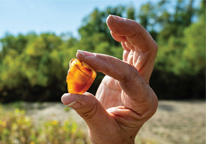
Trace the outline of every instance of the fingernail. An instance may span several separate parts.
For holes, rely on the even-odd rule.
[[[70,106],[74,105],[77,101],[74,101],[69,104],[64,106],[72,107]]]
[[[77,53],[78,51],[81,55],[85,56],[85,55],[82,50],[77,50]]]
[[[116,21],[117,19],[115,15],[109,15],[113,17],[112,18]]]
[[[90,52],[81,50],[77,50],[77,52],[83,56],[95,56],[95,54]]]
[[[117,112],[119,110],[115,108],[111,108],[106,110],[108,111],[106,112],[110,113]]]

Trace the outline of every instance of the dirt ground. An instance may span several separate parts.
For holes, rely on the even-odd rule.
[[[161,101],[160,100],[158,109],[155,115],[147,122],[143,126],[138,135],[138,136],[146,138],[152,139],[158,144],[205,144],[206,140],[206,104],[205,102],[195,101],[185,102],[187,101],[182,102],[174,101]]]
[[[159,101],[158,109],[156,113],[149,121],[144,124],[142,128],[139,132],[136,138],[137,142],[139,138],[147,139],[151,141],[155,144],[205,144],[206,140],[206,102],[202,101]],[[66,107],[60,103],[24,103],[25,108],[26,106],[27,115],[31,116],[37,124],[38,124],[47,120],[53,120],[64,121],[69,119],[75,121],[83,131],[87,132],[86,125],[82,118],[77,115],[75,111]]]

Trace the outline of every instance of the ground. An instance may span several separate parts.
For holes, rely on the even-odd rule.
[[[159,105],[156,113],[149,121],[144,124],[142,128],[139,132],[136,138],[137,143],[140,139],[144,139],[146,144],[148,139],[149,143],[158,144],[204,144],[206,141],[206,116],[206,103],[203,101],[159,101]],[[61,103],[24,103],[24,105],[27,109],[27,115],[31,116],[37,124],[38,124],[47,120],[57,120],[62,122],[68,118],[77,122],[79,126],[83,131],[87,132],[86,125],[82,118],[77,115],[75,111],[66,107]]]

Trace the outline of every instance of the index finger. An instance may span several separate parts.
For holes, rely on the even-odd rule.
[[[146,87],[148,86],[140,75],[138,71],[133,66],[114,57],[107,55],[95,53],[90,53],[86,51],[81,51],[79,50],[76,56],[77,56],[78,59],[83,61],[90,65],[95,71],[101,72],[119,81],[121,85],[121,86],[125,93],[134,99],[138,101],[146,101],[144,100],[148,98],[145,95],[147,92],[145,88]],[[136,94],[138,93],[139,95],[137,96]]]
[[[136,68],[133,66],[114,57],[102,54],[92,53],[87,52],[85,51],[81,51],[79,50],[76,56],[80,60],[84,61],[85,62],[89,65],[96,71],[98,71],[104,73],[104,74],[114,78],[114,79],[118,80],[121,87],[123,91],[121,93],[123,97],[120,98],[124,99],[123,101],[124,105],[128,108],[133,110],[139,114],[142,114],[144,111],[149,109],[155,105],[156,107],[156,96],[155,94],[150,87],[146,83],[140,75]]]

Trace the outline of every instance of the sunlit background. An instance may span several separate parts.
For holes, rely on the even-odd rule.
[[[78,30],[82,25],[83,18],[84,18],[93,12],[95,8],[97,8],[102,11],[109,7],[115,7],[121,5],[127,8],[133,6],[134,6],[137,14],[141,12],[140,7],[148,2],[154,4],[160,1],[156,0],[153,1],[149,0],[138,0],[140,1],[132,0],[111,0],[113,1],[107,0],[103,1],[103,0],[98,1],[92,0],[63,0],[57,1],[59,0],[52,1],[46,0],[40,1],[28,0],[30,1],[22,0],[1,0],[0,9],[0,21],[1,19],[0,28],[0,38],[2,38],[6,33],[10,33],[14,35],[20,34],[26,34],[31,31],[35,32],[39,34],[43,32],[53,32],[58,35],[62,33],[70,32],[74,37],[78,36]],[[171,0],[170,5],[167,9],[170,12],[174,13],[176,9],[174,9],[176,2]],[[201,0],[196,0],[192,3],[194,7],[199,7]],[[185,5],[189,3],[189,0],[184,2]]]
[[[184,144],[204,143],[206,134],[205,129],[205,36],[205,1],[201,0],[133,0],[102,0],[98,1],[92,0],[36,0],[1,0],[0,3],[0,143],[24,143],[22,144],[53,143],[84,144],[89,143],[85,124],[79,116],[72,110],[63,106],[60,102],[61,95],[67,91],[65,80],[70,60],[75,57],[77,49],[106,54],[114,56],[121,59],[123,51],[119,43],[113,40],[106,25],[106,19],[109,14],[117,15],[137,21],[149,32],[157,43],[159,47],[154,69],[150,82],[159,99],[159,106],[157,112],[153,118],[146,123],[140,131],[136,138],[136,142],[142,144],[168,144],[179,143]],[[97,78],[89,90],[94,95],[104,75],[98,72]]]
[[[122,5],[126,7],[133,6],[139,11],[142,4],[147,3],[147,1],[140,1],[138,2],[134,0],[124,1],[126,0],[115,0],[111,1],[107,0],[103,1],[103,0],[99,1],[91,0],[76,0],[46,1],[48,0],[40,1],[33,1],[35,0],[27,1],[23,1],[25,0],[19,1],[12,0],[8,1],[1,1],[0,10],[0,17],[1,21],[0,26],[1,27],[0,32],[0,37],[3,37],[7,32],[16,35],[20,33],[25,34],[31,31],[38,33],[47,32],[53,32],[59,35],[62,33],[70,32],[74,37],[78,36],[78,30],[82,25],[83,18],[84,18],[93,12],[96,7],[100,10],[105,10],[108,6],[113,7],[120,5]],[[198,0],[197,4],[199,4]]]

